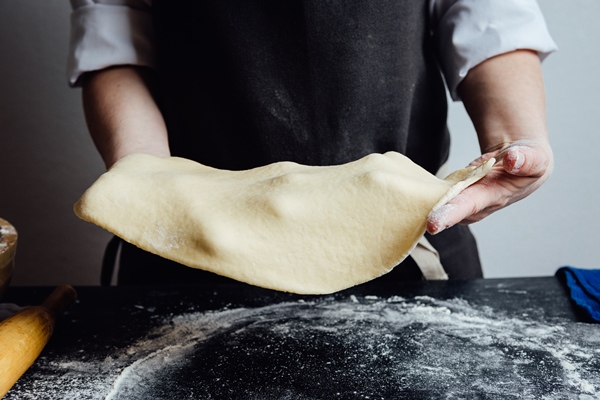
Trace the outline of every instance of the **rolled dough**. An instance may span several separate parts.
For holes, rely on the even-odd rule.
[[[93,184],[75,205],[75,212],[81,218],[96,224],[143,249],[191,267],[206,270],[261,287],[303,294],[322,294],[334,292],[371,280],[388,272],[408,255],[425,231],[427,214],[438,204],[443,204],[463,189],[483,176],[491,169],[494,159],[477,168],[473,167],[457,171],[443,181],[398,153],[390,152],[385,154],[372,154],[344,165],[320,167],[281,162],[245,171],[231,171],[214,169],[186,159],[135,154],[123,158]]]

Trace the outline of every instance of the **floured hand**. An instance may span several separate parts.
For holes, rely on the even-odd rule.
[[[478,182],[463,191],[446,204],[430,214],[427,223],[427,231],[433,234],[439,233],[443,230],[456,224],[468,224],[479,221],[492,213],[525,197],[532,193],[546,181],[553,169],[553,156],[549,145],[545,142],[541,143],[529,140],[521,140],[513,143],[501,150],[484,154],[469,165],[478,165],[494,156],[498,160],[491,172]]]

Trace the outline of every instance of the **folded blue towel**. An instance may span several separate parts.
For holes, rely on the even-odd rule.
[[[557,270],[556,275],[559,279],[563,280],[569,289],[571,298],[582,311],[594,321],[600,322],[600,270],[596,269],[582,269],[566,266]]]

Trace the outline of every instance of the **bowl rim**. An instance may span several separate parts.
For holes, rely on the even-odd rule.
[[[4,219],[0,218],[0,298],[2,297],[10,282],[14,268],[14,260],[16,252],[16,247],[18,235],[14,226]]]
[[[0,254],[5,253],[3,252],[8,252],[11,247],[15,245],[17,241],[18,235],[16,228],[6,220],[0,217]]]

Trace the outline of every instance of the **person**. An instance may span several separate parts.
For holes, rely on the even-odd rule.
[[[134,153],[185,157],[216,168],[242,170],[280,161],[292,161],[312,165],[342,164],[374,152],[399,151],[435,175],[449,158],[449,135],[446,127],[447,89],[454,100],[462,100],[476,130],[482,154],[473,165],[495,156],[501,160],[490,174],[428,217],[426,239],[451,279],[481,277],[482,271],[474,238],[466,226],[530,194],[546,180],[554,165],[547,134],[541,60],[556,49],[535,0],[326,1],[314,0],[220,0],[197,2],[150,0],[72,0],[72,29],[68,70],[70,85],[82,87],[84,109],[89,130],[107,168],[126,155]],[[120,243],[119,284],[223,282],[222,278],[165,261],[127,244]],[[382,280],[423,279],[415,257],[409,257]]]

